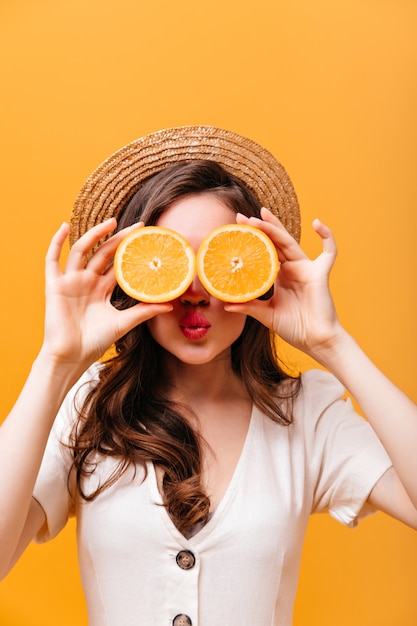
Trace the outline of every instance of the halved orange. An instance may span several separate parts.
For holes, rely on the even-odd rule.
[[[155,226],[147,226],[133,230],[120,243],[116,251],[114,259],[114,269],[117,282],[125,293],[142,302],[155,303],[167,302],[176,298],[186,291],[195,276],[196,268],[196,263],[194,251],[186,239],[176,232],[166,228]]]
[[[208,234],[201,244],[197,254],[197,270],[200,281],[208,292],[218,299],[232,303],[241,303],[258,298],[266,293],[274,284],[279,268],[279,261],[275,246],[267,235],[259,229],[245,224],[231,224],[217,228]]]

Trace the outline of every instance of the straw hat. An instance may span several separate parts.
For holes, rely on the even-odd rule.
[[[75,201],[70,220],[70,241],[71,245],[91,227],[111,217],[117,217],[128,201],[150,176],[174,164],[196,160],[213,160],[220,164],[230,173],[238,177],[258,198],[262,204],[276,214],[290,233],[299,241],[300,235],[300,216],[297,198],[291,182],[284,168],[271,153],[253,141],[230,131],[209,126],[183,126],[158,131],[135,140],[118,150],[103,162],[88,178],[81,189]]]

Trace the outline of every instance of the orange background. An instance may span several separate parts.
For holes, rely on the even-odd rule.
[[[416,299],[416,115],[417,5],[414,0],[212,0],[208,4],[191,0],[70,0],[1,0],[0,13],[2,71],[0,104],[2,197],[0,264],[2,275],[1,306],[2,351],[1,368],[1,415],[6,415],[16,397],[42,339],[43,297],[43,258],[51,234],[69,214],[74,197],[87,175],[110,153],[136,137],[166,126],[203,123],[226,127],[261,142],[283,161],[297,188],[303,215],[302,243],[310,255],[318,253],[318,242],[309,225],[317,215],[334,229],[341,253],[331,282],[342,320],[378,364],[417,401],[415,378],[417,304]],[[306,541],[294,626],[416,626],[417,535],[381,513],[351,532],[325,516],[312,519]],[[5,626],[47,626],[86,625],[86,615],[77,569],[73,522],[55,541],[42,547],[32,545],[8,578],[0,586],[0,625]],[[303,368],[308,360],[289,352]]]

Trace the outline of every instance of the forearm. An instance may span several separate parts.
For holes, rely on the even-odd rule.
[[[33,489],[43,456],[46,444],[54,419],[66,394],[78,376],[72,367],[56,366],[41,352],[32,367],[25,385],[16,403],[0,429],[0,562],[3,567],[11,558],[23,530],[31,500]]]
[[[356,400],[383,444],[392,461],[398,475],[411,500],[417,509],[417,406],[377,368],[348,333],[341,331],[331,347],[315,352],[314,357],[340,380]]]

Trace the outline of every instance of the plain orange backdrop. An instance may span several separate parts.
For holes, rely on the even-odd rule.
[[[52,233],[69,215],[73,200],[87,175],[110,153],[136,137],[166,126],[203,123],[225,127],[250,137],[266,146],[284,163],[296,186],[302,209],[303,225],[302,244],[311,256],[320,251],[310,223],[317,215],[334,229],[340,252],[331,283],[341,319],[379,366],[416,401],[416,235],[417,231],[416,120],[417,5],[414,0],[213,0],[209,4],[187,0],[71,0],[2,0],[0,5],[1,97],[1,322],[2,338],[0,420],[12,406],[42,339],[43,299],[43,256]],[[417,534],[380,513],[351,531],[325,516],[313,517],[307,535],[293,626],[416,626]],[[75,524],[71,522],[55,541],[43,546],[31,546],[11,574],[0,585],[0,626],[83,626],[88,623],[76,565]],[[313,364],[284,346],[284,355],[302,369]]]

